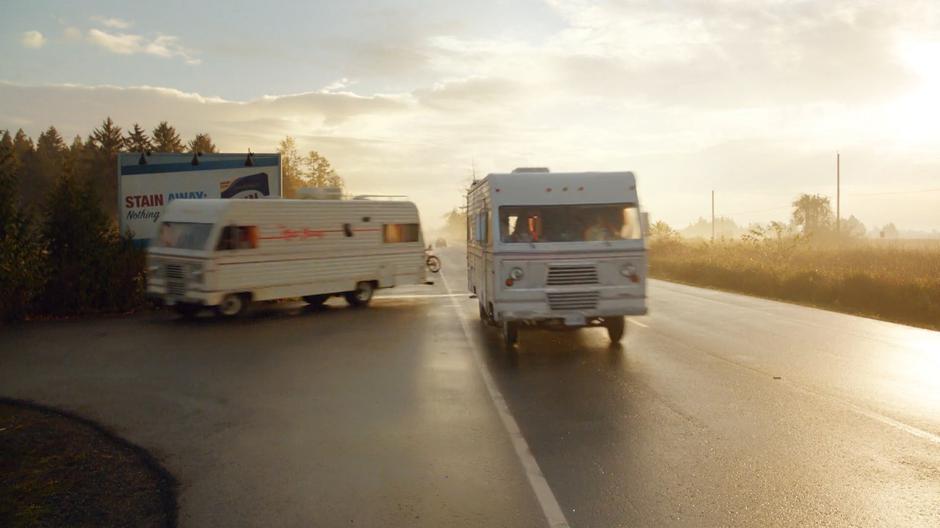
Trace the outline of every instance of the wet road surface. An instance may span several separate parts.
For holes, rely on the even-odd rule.
[[[544,508],[554,502],[570,526],[940,526],[940,333],[747,297],[659,282],[650,283],[651,315],[632,320],[622,346],[611,348],[602,329],[560,333],[523,331],[516,352],[503,351],[497,332],[479,325],[475,301],[465,297],[462,252],[453,248],[443,252],[446,279],[433,286],[388,290],[367,310],[351,310],[336,300],[320,311],[289,303],[257,306],[243,322],[177,321],[168,314],[18,325],[0,330],[0,394],[66,407],[100,421],[155,453],[180,481],[180,526],[547,526]],[[532,487],[538,476],[524,458],[530,455],[548,487],[548,498]],[[509,427],[493,396],[512,414]]]

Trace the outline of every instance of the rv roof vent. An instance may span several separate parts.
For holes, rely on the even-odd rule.
[[[405,195],[393,195],[371,194],[364,194],[362,195],[357,195],[353,196],[352,200],[407,200],[409,196]]]
[[[331,199],[335,200],[342,199],[343,197],[342,189],[338,188],[300,188],[297,193],[299,198],[304,199],[312,199],[327,200]]]
[[[549,168],[545,167],[521,167],[519,168],[515,168],[511,173],[548,173],[550,172]]]

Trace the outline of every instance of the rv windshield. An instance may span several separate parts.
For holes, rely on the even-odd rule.
[[[161,224],[158,247],[198,250],[205,249],[213,225],[208,223],[174,222],[164,222]]]
[[[572,205],[500,206],[500,235],[502,243],[536,243],[602,241],[641,239],[642,235],[637,207],[633,204],[582,204]]]

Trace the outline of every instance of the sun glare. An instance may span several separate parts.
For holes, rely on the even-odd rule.
[[[893,123],[893,133],[899,143],[912,146],[927,145],[940,141],[940,100],[936,97],[940,88],[940,42],[932,41],[908,41],[900,45],[898,52],[903,63],[918,79],[916,86],[911,91],[889,105],[889,122]]]

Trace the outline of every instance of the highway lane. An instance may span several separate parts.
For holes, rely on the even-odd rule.
[[[260,305],[244,321],[177,321],[169,314],[26,324],[0,329],[0,395],[27,398],[72,409],[98,420],[154,452],[181,481],[181,526],[545,526],[542,499],[535,496],[480,370],[492,379],[561,510],[571,526],[939,526],[940,510],[940,333],[774,302],[655,281],[651,283],[651,315],[632,320],[622,346],[611,347],[602,329],[563,333],[523,332],[518,350],[504,351],[497,332],[478,323],[476,301],[464,295],[463,252],[453,248],[442,251],[446,284],[388,290],[368,310],[352,310],[333,300],[325,310],[308,310],[295,303]]]
[[[180,527],[490,526],[543,527],[544,519],[481,379],[451,305],[441,286],[397,288],[365,310],[352,309],[336,298],[324,309],[310,310],[297,303],[258,305],[241,321],[200,320],[187,323],[166,312],[131,317],[28,323],[0,329],[0,396],[29,399],[70,409],[107,425],[130,440],[152,451],[180,482]]]
[[[518,351],[502,352],[496,331],[481,329],[479,339],[488,366],[572,526],[940,526],[940,333],[754,298],[653,281],[650,288],[651,315],[632,320],[622,347],[610,347],[603,329],[573,333],[523,332]],[[459,285],[462,259],[450,254],[445,267]],[[477,318],[476,306],[469,302],[461,314],[469,320]]]

